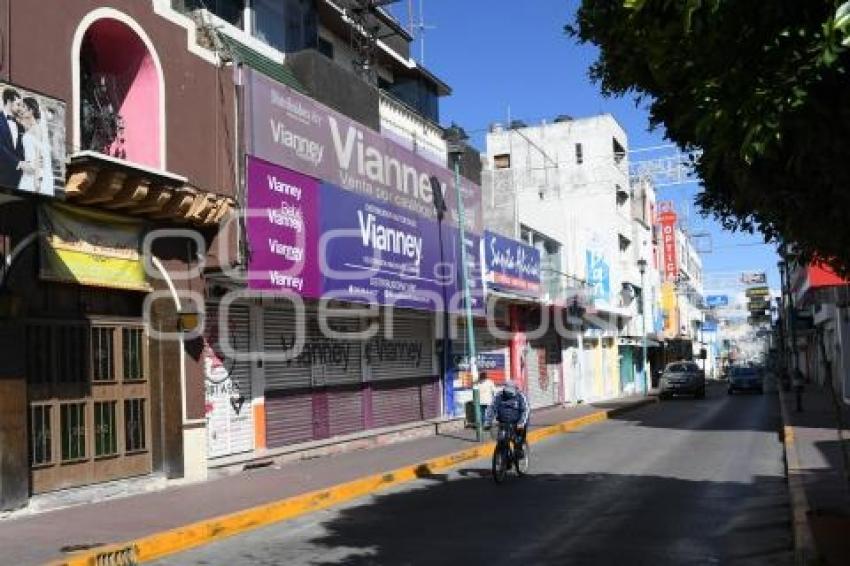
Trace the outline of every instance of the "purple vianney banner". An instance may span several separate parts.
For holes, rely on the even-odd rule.
[[[307,297],[318,297],[321,292],[318,264],[314,256],[319,227],[317,222],[319,201],[319,183],[310,177],[248,157],[247,165],[247,235],[251,250],[249,266],[249,285],[251,289],[289,291]]]
[[[246,99],[245,114],[247,153],[272,163],[280,165],[334,185],[432,220],[436,219],[430,177],[435,176],[442,185],[449,211],[446,218],[455,225],[458,221],[457,200],[454,189],[453,173],[444,167],[429,161],[361,124],[251,69],[246,69],[245,82],[248,94]],[[480,187],[462,178],[467,231],[480,235],[483,229]]]
[[[421,217],[410,212],[316,180],[301,174],[249,157],[247,162],[248,180],[248,240],[250,248],[249,287],[253,289],[292,292],[307,298],[327,297],[428,310],[441,310],[444,297],[453,312],[462,308],[461,283],[457,266],[461,266],[458,229],[443,224],[441,239],[438,223]],[[480,258],[476,252],[468,256],[474,311],[483,312]],[[476,235],[467,234],[467,251],[478,250],[480,240]],[[440,267],[441,261],[447,265],[447,270]]]

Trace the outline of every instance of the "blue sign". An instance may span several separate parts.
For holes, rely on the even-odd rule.
[[[729,302],[729,298],[728,295],[708,295],[706,298],[706,304],[709,308],[724,307],[728,306]]]
[[[705,321],[702,328],[704,332],[716,332],[718,329],[718,325],[716,321]]]
[[[605,257],[601,254],[587,250],[586,252],[588,285],[590,286],[593,299],[606,302],[610,300],[611,291],[610,288],[610,269]]]
[[[539,250],[521,242],[500,236],[485,230],[484,241],[484,250],[486,273],[485,277],[489,288],[506,290],[526,295],[536,296],[540,293],[541,279],[541,263]]]

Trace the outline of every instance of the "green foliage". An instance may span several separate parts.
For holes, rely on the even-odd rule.
[[[850,55],[850,3],[808,0],[583,0],[574,24],[566,26],[567,33],[581,42],[598,45],[601,53],[588,72],[605,95],[635,95],[649,110],[651,127],[664,126],[667,136],[684,150],[703,149],[702,157],[694,167],[704,186],[697,201],[705,214],[715,216],[727,229],[762,232],[766,241],[791,241],[806,259],[818,255],[846,274],[850,269]]]

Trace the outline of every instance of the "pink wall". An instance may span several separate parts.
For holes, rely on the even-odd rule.
[[[155,168],[165,168],[160,158],[160,98],[159,79],[153,59],[142,40],[126,25],[116,20],[102,19],[93,23],[86,33],[86,39],[92,41],[97,62],[95,71],[113,77],[114,92],[119,103],[119,114],[123,117],[125,126],[123,147],[127,160]],[[109,151],[113,154],[114,147]]]

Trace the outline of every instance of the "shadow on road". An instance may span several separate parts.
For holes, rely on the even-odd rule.
[[[310,541],[309,546],[328,549],[328,558],[309,562],[321,566],[341,564],[360,566],[371,565],[500,564],[784,564],[791,544],[788,528],[789,511],[784,498],[784,479],[765,476],[753,484],[691,481],[670,478],[604,474],[534,474],[521,478],[513,476],[503,485],[494,484],[486,467],[461,468],[456,477],[436,476],[422,487],[377,496],[367,503],[343,509],[322,524],[323,534]]]

